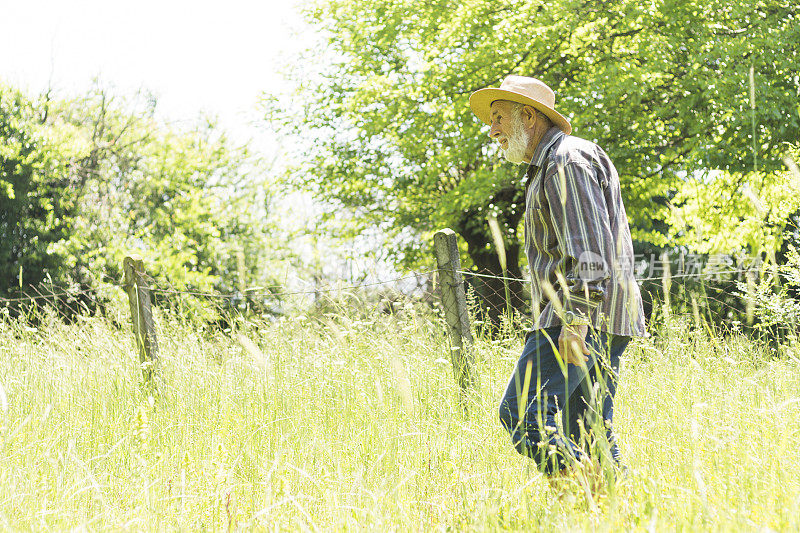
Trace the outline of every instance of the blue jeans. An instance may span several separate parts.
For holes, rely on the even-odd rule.
[[[556,355],[561,326],[532,331],[528,336],[521,356],[500,404],[499,413],[501,424],[510,433],[514,446],[518,452],[536,461],[538,469],[547,474],[556,472],[587,456],[619,462],[620,455],[612,429],[613,401],[618,377],[619,359],[630,341],[630,337],[613,335],[600,331],[590,331],[585,342],[590,353],[586,368],[560,363]],[[525,391],[526,373],[529,386]]]

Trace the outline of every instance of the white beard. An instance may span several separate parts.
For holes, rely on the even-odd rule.
[[[525,162],[525,153],[528,147],[529,137],[527,133],[524,129],[524,125],[520,114],[516,113],[512,119],[511,132],[507,138],[508,144],[507,149],[501,149],[504,157],[510,162],[518,164]]]

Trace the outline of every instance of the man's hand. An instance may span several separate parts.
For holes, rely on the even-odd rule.
[[[559,350],[564,361],[568,364],[572,364],[580,366],[584,365],[589,360],[588,356],[590,352],[586,346],[585,341],[588,331],[588,325],[580,325],[566,326],[562,327],[559,339]]]

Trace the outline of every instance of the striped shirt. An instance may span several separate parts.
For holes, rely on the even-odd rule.
[[[557,127],[552,127],[545,134],[535,151],[527,171],[525,226],[525,248],[532,276],[532,306],[536,329],[560,325],[563,314],[569,311],[588,319],[592,327],[613,334],[631,336],[646,335],[641,295],[633,273],[633,248],[627,216],[623,205],[618,174],[606,153],[594,143],[564,133]]]

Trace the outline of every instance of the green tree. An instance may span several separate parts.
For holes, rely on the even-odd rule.
[[[299,138],[312,137],[301,152],[308,164],[294,176],[298,185],[312,191],[336,210],[347,208],[357,213],[357,230],[377,226],[385,229],[397,263],[410,267],[429,262],[427,251],[434,230],[450,225],[462,237],[470,266],[499,276],[501,271],[485,219],[493,212],[503,228],[510,275],[520,276],[520,223],[523,215],[522,168],[501,162],[483,127],[470,113],[467,101],[472,90],[499,83],[507,73],[539,76],[557,91],[557,107],[571,118],[575,134],[600,143],[618,167],[635,239],[664,247],[670,199],[704,169],[739,171],[753,166],[753,146],[762,171],[778,169],[782,142],[796,139],[800,128],[797,111],[798,7],[775,0],[754,2],[661,0],[651,2],[562,0],[553,3],[491,0],[413,2],[409,0],[328,0],[306,12],[327,36],[328,54],[312,51],[319,69],[298,69],[300,93],[290,103],[266,99],[267,118]],[[494,282],[477,288],[489,305],[502,310],[502,285]],[[751,65],[755,73],[756,108],[751,114],[748,79]],[[513,285],[512,306],[521,304],[521,285]],[[749,133],[756,122],[756,140]]]
[[[0,290],[6,295],[16,290],[11,281],[21,268],[24,285],[35,285],[49,277],[54,283],[96,287],[108,280],[120,280],[122,257],[134,250],[144,255],[153,277],[178,289],[231,292],[254,285],[276,285],[273,264],[282,258],[280,246],[275,244],[268,168],[245,147],[232,144],[215,124],[208,122],[180,129],[166,125],[154,117],[156,101],[142,94],[126,100],[98,87],[85,96],[73,99],[32,101],[5,88],[3,92],[16,95],[14,100],[4,98],[2,137],[10,147],[2,155],[4,201],[12,207],[4,211],[2,273],[8,273]]]
[[[49,136],[46,125],[47,117],[40,107],[16,90],[0,85],[0,200],[0,295],[8,294],[12,288],[30,284],[37,285],[47,279],[59,278],[64,256],[53,249],[54,245],[68,238],[79,211],[77,185],[74,175],[63,171],[67,168],[74,154],[69,142]]]

